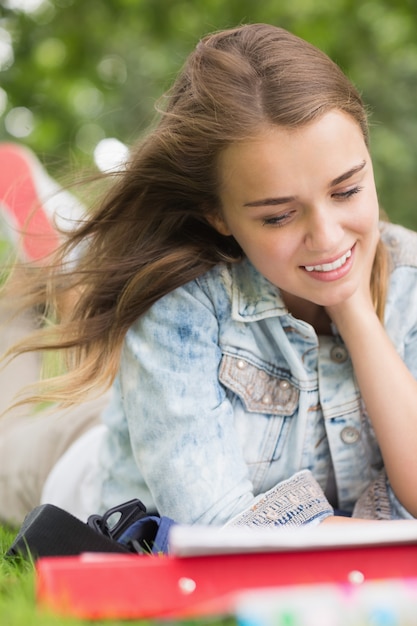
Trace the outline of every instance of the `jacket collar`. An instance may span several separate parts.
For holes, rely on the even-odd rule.
[[[249,322],[271,317],[284,315],[288,313],[278,288],[269,281],[245,258],[240,262],[232,265],[232,318],[237,321]]]

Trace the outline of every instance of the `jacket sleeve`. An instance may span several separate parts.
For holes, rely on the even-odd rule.
[[[386,520],[411,520],[415,519],[405,508],[396,497],[390,485],[384,469],[382,469],[376,479],[370,484],[357,501],[353,511],[352,517],[363,519]]]
[[[288,510],[293,523],[319,522],[322,516],[331,515],[331,510],[320,488],[308,471],[298,478],[298,488],[294,490],[290,507],[290,489],[286,486],[255,497],[235,427],[233,409],[218,378],[221,354],[217,316],[213,303],[196,281],[174,291],[158,301],[127,333],[121,361],[120,378],[124,409],[128,423],[133,454],[140,471],[151,492],[159,512],[181,523],[224,524],[239,515],[251,513],[255,504],[261,516],[275,507],[275,523],[279,525],[286,522]],[[312,488],[314,492],[315,504],[307,514]],[[253,525],[253,515],[250,520],[241,523]],[[264,518],[269,525],[272,519]]]

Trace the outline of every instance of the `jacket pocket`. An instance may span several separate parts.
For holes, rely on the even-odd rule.
[[[284,373],[280,375],[273,375],[242,358],[224,355],[220,367],[219,378],[222,383],[237,394],[242,400],[248,412],[255,413],[266,413],[271,415],[288,416],[293,415],[298,405],[299,399],[299,390],[289,381],[289,376],[285,377]]]

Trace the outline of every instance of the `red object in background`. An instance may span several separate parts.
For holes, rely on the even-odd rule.
[[[44,176],[40,171],[40,166],[29,149],[12,143],[0,143],[0,202],[2,215],[7,223],[9,232],[13,232],[16,239],[20,239],[25,259],[38,261],[54,251],[59,243],[58,234],[44,208],[40,195],[41,190],[37,187],[42,185],[41,181]]]
[[[37,561],[37,596],[39,605],[59,614],[87,619],[129,619],[165,617],[174,618],[213,614],[226,614],[232,612],[235,594],[247,590],[305,584],[336,583],[348,584],[357,575],[366,580],[417,578],[417,545],[402,545],[376,546],[280,552],[214,555],[189,557],[85,554],[78,557],[45,557]]]

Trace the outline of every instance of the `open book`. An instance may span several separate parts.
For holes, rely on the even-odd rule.
[[[171,554],[183,557],[222,554],[277,552],[300,550],[342,548],[365,546],[380,546],[398,544],[417,544],[417,521],[367,521],[362,523],[309,526],[297,528],[266,528],[252,529],[229,527],[185,526],[181,525],[173,526],[170,531],[169,541]]]

